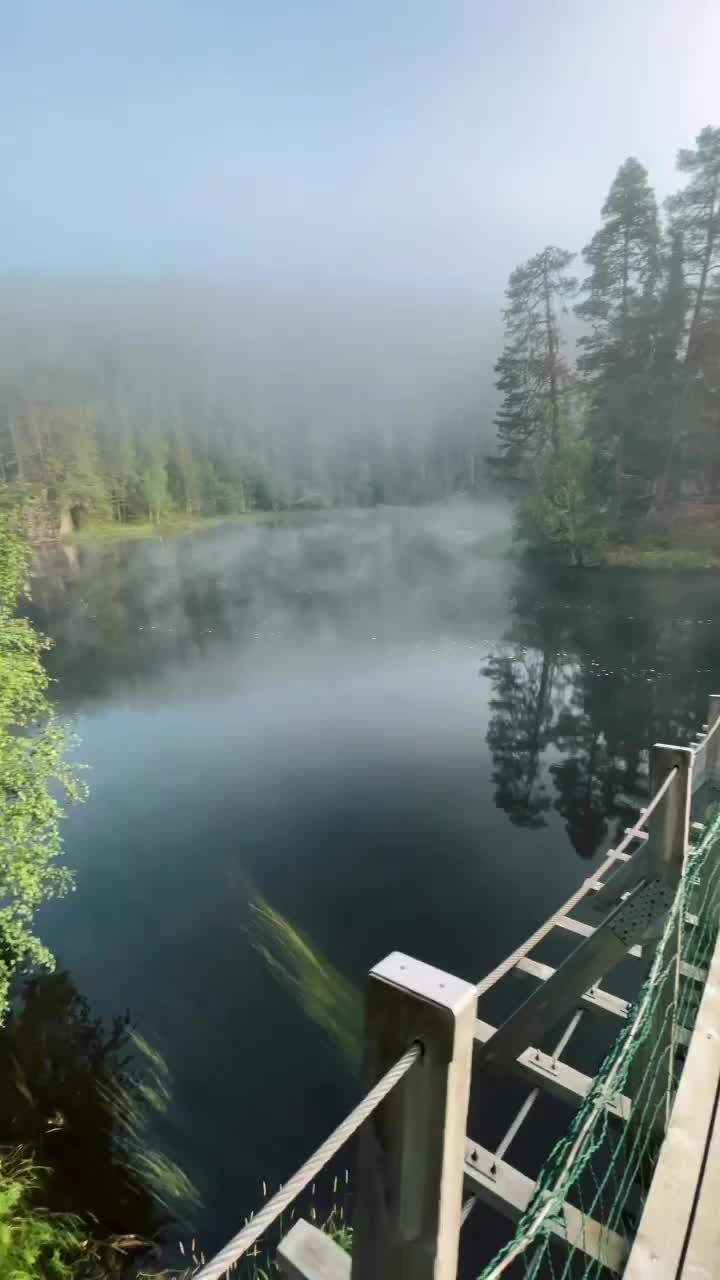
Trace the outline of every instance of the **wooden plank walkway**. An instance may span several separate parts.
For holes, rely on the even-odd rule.
[[[683,1280],[720,1280],[720,1023],[720,936],[709,969],[670,1121],[633,1246],[624,1271],[625,1280]]]

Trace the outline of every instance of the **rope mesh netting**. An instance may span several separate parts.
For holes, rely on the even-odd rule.
[[[624,1028],[606,1057],[567,1134],[557,1144],[541,1169],[533,1195],[510,1240],[482,1271],[477,1280],[491,1280],[503,1274],[551,1280],[602,1275],[622,1270],[623,1253],[629,1251],[638,1225],[682,1067],[683,1042],[692,1030],[703,991],[693,969],[707,970],[715,945],[720,907],[720,812],[716,810],[707,822],[700,844],[691,852],[641,990],[629,1011]],[[630,1120],[620,1125],[607,1108],[621,1094],[631,1098]],[[697,924],[689,925],[686,915],[697,916]],[[566,1203],[580,1212],[566,1214]]]

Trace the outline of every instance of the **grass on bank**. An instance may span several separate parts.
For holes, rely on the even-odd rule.
[[[274,1258],[267,1250],[263,1252],[256,1247],[256,1252],[249,1254],[241,1265],[238,1280],[279,1280],[283,1273]],[[319,1223],[310,1216],[314,1224],[327,1235],[348,1255],[352,1255],[353,1237],[353,1229],[345,1220],[342,1208],[336,1206],[325,1220]]]
[[[676,548],[621,545],[616,547],[608,548],[603,558],[602,567],[650,570],[720,570],[720,549],[707,547],[674,547]]]
[[[61,540],[65,543],[74,544],[101,541],[120,541],[146,539],[186,534],[199,529],[208,529],[230,523],[270,520],[277,518],[278,513],[273,511],[254,511],[248,513],[209,517],[170,515],[157,522],[145,521],[135,521],[128,523],[109,521],[88,524],[75,531],[64,536]]]
[[[19,1151],[0,1156],[0,1276],[21,1280],[78,1280],[101,1275],[99,1260],[80,1220],[69,1215],[54,1214],[36,1207],[35,1197],[42,1180],[42,1171]]]

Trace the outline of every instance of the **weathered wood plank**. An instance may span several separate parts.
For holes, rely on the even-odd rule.
[[[703,985],[707,979],[707,970],[703,968],[692,965],[684,961],[680,961],[679,968],[680,976],[698,984]]]
[[[687,1240],[685,1256],[677,1280],[717,1280],[720,1257],[720,1114],[716,1108],[713,1129],[707,1149],[707,1156],[690,1233]]]
[[[277,1262],[286,1280],[351,1280],[351,1260],[348,1254],[324,1232],[303,1219],[299,1219],[283,1238],[277,1250]]]
[[[557,919],[556,926],[563,930],[584,937],[590,937],[595,931],[595,926],[587,924],[572,917],[566,916],[562,916]]]
[[[689,841],[692,776],[694,756],[692,748],[655,743],[650,750],[650,783],[653,794],[659,789],[671,769],[678,770],[672,782],[646,824],[649,838],[646,844],[648,874],[662,879],[671,886],[677,884],[685,864]]]
[[[495,1156],[488,1150],[467,1139],[464,1168],[467,1189],[485,1203],[504,1216],[516,1221],[525,1211],[535,1189],[533,1180]],[[594,1260],[602,1262],[611,1272],[619,1273],[628,1254],[628,1244],[625,1239],[566,1202],[563,1208],[563,1223],[553,1219],[550,1224],[553,1233],[570,1247],[579,1249]]]
[[[625,1280],[646,1280],[651,1273],[654,1280],[675,1280],[685,1243],[706,1149],[706,1143],[720,1077],[720,940],[715,948],[669,1124],[660,1152],[658,1162],[625,1273]]]
[[[647,842],[635,855],[621,866],[599,887],[600,882],[596,882],[592,903],[593,909],[599,912],[604,912],[616,906],[625,894],[632,890],[643,878],[647,874],[648,844]]]
[[[716,786],[720,784],[720,728],[714,732],[705,749],[705,779],[712,785]],[[709,697],[708,722],[708,733],[714,728],[720,716],[720,695],[712,693]]]
[[[651,924],[665,913],[672,900],[672,889],[658,881],[638,885],[590,936],[583,940],[546,983],[529,997],[498,1029],[494,1037],[481,1051],[478,1064],[496,1068],[508,1064],[519,1056],[528,1044],[535,1043],[578,1005],[584,993],[614,968],[627,954],[629,948],[643,938]]]
[[[617,1019],[626,1019],[629,1006],[628,1002],[599,988],[593,988],[583,994],[581,1001],[583,1007],[595,1012],[605,1014]],[[544,982],[549,980],[555,972],[554,968],[546,964],[536,961],[529,957],[521,958],[511,972],[516,975]]]
[[[516,1074],[534,1086],[543,1088],[548,1094],[573,1107],[578,1107],[585,1097],[593,1082],[593,1078],[557,1059],[531,1046],[507,1066]],[[631,1111],[631,1101],[626,1095],[618,1095],[607,1107],[608,1113],[623,1121],[628,1121]],[[475,1022],[475,1039],[481,1045],[487,1044],[495,1033],[495,1028],[490,1024],[479,1019]]]
[[[595,931],[597,927],[567,916],[562,916],[556,922],[557,926],[564,931],[584,937],[590,937]],[[635,958],[640,958],[642,954],[642,949],[640,945],[633,945],[627,952],[628,956]]]

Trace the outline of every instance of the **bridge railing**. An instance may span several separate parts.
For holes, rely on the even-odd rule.
[[[460,1229],[474,1205],[482,1200],[522,1220],[539,1187],[504,1162],[506,1154],[543,1088],[579,1107],[593,1091],[594,1081],[565,1066],[561,1057],[586,1008],[628,1018],[631,1006],[599,988],[600,980],[626,956],[639,956],[644,976],[655,974],[652,1001],[644,1001],[653,1025],[644,1022],[630,1076],[643,1091],[643,1113],[652,1115],[654,1139],[663,1139],[674,1090],[683,927],[693,916],[677,909],[678,888],[687,872],[693,792],[704,782],[720,785],[720,695],[711,695],[707,722],[689,748],[656,743],[650,756],[651,799],[616,848],[556,912],[476,986],[405,955],[393,952],[370,972],[366,996],[364,1077],[367,1091],[360,1103],[274,1197],[198,1272],[194,1280],[219,1280],[235,1268],[354,1133],[360,1130],[352,1259],[331,1239],[301,1219],[281,1241],[276,1258],[290,1280],[456,1280]],[[492,1068],[519,1073],[534,1086],[497,1147],[489,1153],[466,1135],[471,1071]],[[603,1266],[617,1271],[625,1248],[621,1237],[570,1205],[563,1228],[542,1209],[548,1228]],[[497,1029],[476,1018],[477,998],[514,971],[540,980],[534,992]],[[531,952],[555,928],[581,939],[565,961],[554,970],[531,959]],[[616,1092],[599,1098],[600,1113],[614,1112],[634,1134],[630,1099]],[[586,900],[605,917],[594,927],[571,914]],[[555,1026],[563,1031],[550,1057],[533,1047]]]
[[[272,1199],[197,1274],[194,1280],[220,1280],[252,1250],[255,1244],[361,1126],[357,1204],[353,1235],[352,1280],[455,1280],[462,1207],[463,1165],[477,998],[476,986],[396,951],[371,970],[367,989],[365,1035],[365,1079],[370,1087],[360,1103]],[[285,1274],[293,1280],[343,1280],[351,1274],[349,1256],[328,1237],[301,1219],[281,1243],[278,1257]]]

